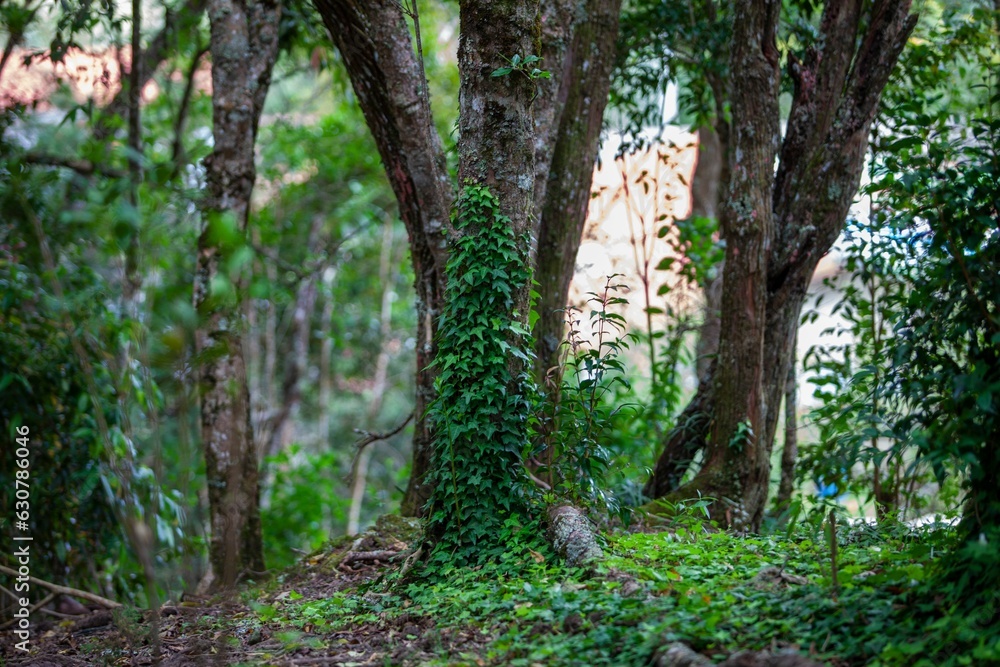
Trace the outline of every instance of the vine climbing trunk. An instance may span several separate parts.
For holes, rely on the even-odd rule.
[[[490,186],[518,234],[527,231],[536,242],[540,294],[553,306],[539,308],[554,333],[545,340],[561,339],[563,318],[556,310],[564,306],[586,208],[613,56],[621,0],[546,0],[542,3],[461,3],[461,46],[459,58],[462,82],[460,121],[460,186],[468,179]],[[421,515],[432,489],[426,479],[435,435],[426,417],[426,408],[434,397],[439,319],[444,306],[445,269],[449,255],[450,216],[454,195],[440,140],[433,123],[420,55],[415,51],[407,18],[418,21],[417,14],[394,0],[316,0],[316,7],[341,55],[359,103],[374,138],[408,232],[415,279],[418,314],[415,423],[411,476],[401,507],[403,514]],[[490,76],[510,58],[541,54],[540,68],[551,72],[551,79],[533,79],[520,69],[501,79]],[[517,313],[526,319],[528,290],[518,290]],[[501,86],[486,95],[489,85]]]
[[[459,102],[459,178],[462,188],[456,215],[457,237],[452,241],[439,343],[440,393],[431,414],[437,434],[431,474],[434,483],[428,535],[437,552],[460,561],[477,562],[497,556],[503,534],[529,520],[524,492],[519,488],[525,476],[519,458],[527,440],[528,372],[526,351],[529,272],[528,262],[534,191],[534,133],[531,107],[536,91],[534,79],[516,64],[532,52],[536,39],[538,3],[498,3],[485,0],[465,0],[460,3],[461,30],[458,57],[461,84]],[[511,66],[503,76],[497,70],[506,63]]]
[[[207,191],[201,206],[206,223],[198,240],[194,300],[199,317],[195,348],[199,359],[199,388],[201,427],[211,519],[210,562],[217,587],[231,587],[244,573],[264,571],[259,507],[258,456],[252,435],[246,365],[242,344],[243,316],[237,298],[242,278],[226,273],[225,227],[232,224],[240,235],[245,232],[255,176],[254,149],[259,120],[278,50],[279,3],[270,1],[242,3],[229,0],[210,0],[208,10],[210,20],[213,88],[213,153],[205,160]],[[233,282],[235,291],[218,287]]]

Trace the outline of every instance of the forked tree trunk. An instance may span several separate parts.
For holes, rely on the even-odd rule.
[[[769,205],[753,206],[752,213],[759,216],[773,210],[773,239],[762,247],[760,233],[752,226],[735,225],[738,235],[727,232],[727,264],[724,276],[724,317],[719,361],[720,369],[714,388],[700,387],[698,393],[716,391],[715,426],[705,465],[690,486],[673,491],[674,497],[689,497],[697,492],[731,500],[741,511],[719,505],[714,515],[728,523],[756,530],[762,517],[769,478],[769,458],[777,426],[802,304],[816,265],[840,234],[859,182],[870,126],[882,90],[917,19],[909,14],[910,0],[884,0],[866,9],[860,0],[828,0],[823,11],[818,44],[806,50],[803,60],[791,55],[789,69],[795,90]],[[742,330],[759,316],[757,285],[744,282],[759,266],[744,256],[731,272],[729,260],[754,252],[766,253],[766,294],[762,353],[757,350],[756,328]],[[765,87],[740,92],[748,77],[740,75],[750,62],[733,52],[734,115],[757,97],[774,97],[776,90]],[[734,138],[731,180],[736,184],[749,157]],[[752,204],[735,184],[729,198],[730,211],[736,216]],[[746,417],[753,428],[752,440],[732,438],[734,425]],[[749,17],[739,17],[735,24],[742,31],[756,13],[768,10],[765,2],[753,2]],[[765,23],[756,29],[766,31],[752,40],[756,46],[772,27]],[[731,308],[742,308],[743,313],[726,313]],[[736,48],[747,42],[734,37]]]
[[[375,140],[408,231],[415,276],[418,324],[415,427],[411,476],[401,507],[403,514],[419,516],[431,492],[424,480],[430,466],[433,438],[424,414],[434,395],[434,370],[429,366],[436,356],[435,332],[442,303],[453,187],[448,178],[441,141],[434,128],[423,82],[424,76],[401,5],[393,0],[317,0],[316,6],[343,59],[367,123]],[[542,33],[540,68],[550,70],[552,78],[530,82],[533,112],[518,121],[527,123],[527,144],[517,155],[483,156],[496,169],[491,186],[505,206],[515,205],[543,218],[548,188],[554,192],[549,231],[531,230],[535,239],[572,237],[586,213],[601,117],[606,99],[620,0],[588,0],[582,9],[575,0],[547,0],[533,17]],[[577,231],[569,249],[559,244],[558,257],[552,262],[548,243],[538,252],[539,274],[571,273],[580,236]],[[502,64],[500,57],[538,55],[535,39],[522,45],[506,44],[482,62],[483,71],[468,73],[481,81]],[[504,30],[495,19],[506,11],[522,11],[502,3],[483,4],[483,22],[461,30],[479,32],[486,41]],[[563,293],[549,300],[559,305],[542,312],[543,316],[564,305],[568,279],[559,274],[558,279],[540,278],[540,293]],[[477,132],[477,120],[469,115],[462,130],[463,138]],[[484,136],[486,152],[492,144],[506,146],[504,137]],[[528,230],[528,215],[514,217],[518,231]],[[512,165],[533,165],[531,173],[514,174]],[[568,32],[586,25],[578,43]],[[562,316],[556,312],[558,334],[561,338]],[[470,174],[471,162],[462,177]]]
[[[217,225],[229,214],[240,232],[245,232],[255,175],[254,148],[258,124],[277,54],[280,5],[275,2],[237,3],[230,0],[211,0],[209,7],[213,85],[213,153],[205,160],[207,191],[203,206],[205,228],[198,240],[194,301],[200,317],[195,346],[200,362],[201,437],[206,459],[206,477],[211,515],[210,561],[216,586],[230,587],[245,573],[264,571],[259,509],[258,458],[251,427],[247,375],[242,342],[243,318],[237,299],[212,291],[217,279],[225,277],[225,258],[216,236]],[[241,279],[234,277],[238,292]]]

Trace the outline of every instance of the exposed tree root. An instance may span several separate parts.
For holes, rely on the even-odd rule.
[[[732,655],[726,660],[718,665],[718,667],[823,667],[822,664],[793,652],[783,653],[740,651]],[[685,644],[674,643],[657,653],[654,662],[655,667],[716,667],[711,660],[693,650]]]
[[[594,567],[603,557],[603,552],[596,539],[591,522],[578,508],[565,504],[551,506],[548,510],[548,537],[554,548],[570,567]]]
[[[43,587],[55,593],[77,597],[90,601],[110,609],[123,606],[120,603],[86,591],[58,585],[31,576],[27,576],[29,582]],[[18,572],[5,566],[0,565],[0,572],[8,575],[12,577],[19,577]]]

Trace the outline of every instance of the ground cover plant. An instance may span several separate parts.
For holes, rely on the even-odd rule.
[[[1000,108],[1000,6],[989,0],[133,0],[129,3],[0,1],[0,608],[0,665],[652,665],[656,667],[952,667],[1000,664]]]

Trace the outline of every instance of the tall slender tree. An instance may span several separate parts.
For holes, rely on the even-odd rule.
[[[280,3],[272,0],[210,0],[207,11],[210,17],[213,94],[213,152],[205,161],[207,191],[201,206],[206,223],[198,240],[194,300],[200,319],[195,341],[199,362],[200,418],[211,519],[210,562],[216,586],[229,587],[246,573],[264,571],[259,505],[258,454],[252,434],[246,366],[242,343],[244,317],[239,303],[224,286],[230,280],[240,287],[240,276],[227,275],[226,252],[228,223],[241,235],[246,228],[255,176],[254,150],[259,122],[277,55]]]

